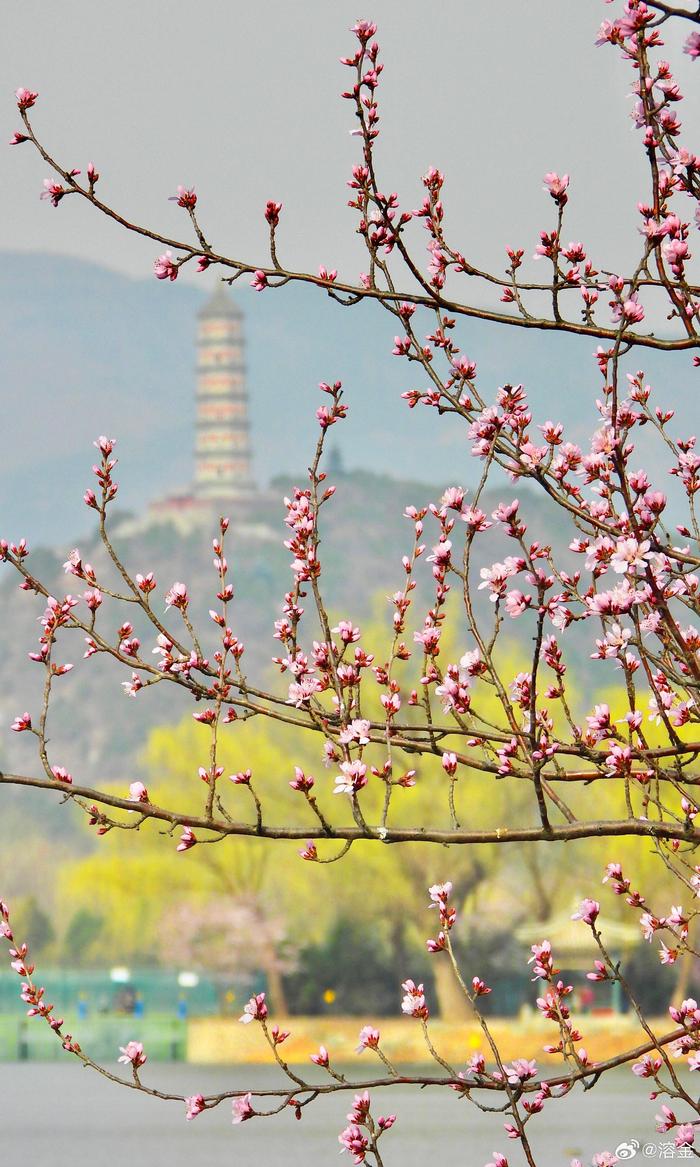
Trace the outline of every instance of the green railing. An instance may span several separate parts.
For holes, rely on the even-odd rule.
[[[139,1017],[127,1016],[88,1016],[83,1018],[71,1013],[65,1016],[64,1032],[72,1033],[89,1056],[115,1068],[121,1047],[131,1040],[142,1041],[150,1061],[183,1061],[186,1055],[187,1037],[187,1022],[171,1015]],[[18,1016],[14,1014],[0,1014],[0,1061],[52,1061],[68,1058],[58,1038],[41,1019]]]
[[[116,981],[107,970],[76,970],[42,965],[39,983],[46,988],[46,998],[54,1002],[61,1013],[72,1011],[79,1012],[82,1005],[89,1015],[131,1011],[137,1001],[146,1013],[178,1015],[178,1009],[184,1002],[188,1014],[206,1015],[219,1013],[221,998],[230,990],[240,1002],[249,996],[248,985],[242,978],[231,977],[231,984],[219,985],[205,977],[198,978],[196,984],[184,989],[179,982],[177,972],[149,968],[128,970],[128,979]],[[19,998],[20,980],[10,970],[2,969],[0,973],[0,1015],[23,1009]]]

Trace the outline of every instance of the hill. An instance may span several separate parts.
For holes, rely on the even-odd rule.
[[[323,587],[325,602],[333,615],[361,621],[379,610],[389,629],[392,612],[384,598],[402,586],[404,576],[400,558],[411,548],[412,528],[402,515],[407,503],[423,506],[439,498],[447,480],[438,487],[357,471],[333,476],[338,491],[324,511],[322,526]],[[76,664],[73,672],[58,685],[50,723],[54,754],[77,775],[124,778],[137,760],[150,725],[177,720],[191,710],[191,703],[169,686],[158,686],[131,701],[122,695],[123,670],[110,660],[83,660],[82,634],[68,634],[60,656]],[[231,615],[234,632],[246,643],[245,665],[255,682],[274,682],[271,660],[280,647],[273,637],[273,622],[281,613],[283,596],[291,585],[282,497],[305,480],[303,474],[298,480],[275,480],[274,489],[254,507],[253,522],[240,533],[233,526],[226,549],[236,594]],[[18,711],[39,708],[43,673],[26,658],[35,647],[44,601],[18,589],[15,574],[6,568],[0,576],[0,606],[5,624],[13,630],[0,661],[0,742],[5,769],[35,766],[27,737],[10,733],[8,726]],[[216,582],[210,559],[213,530],[206,525],[184,536],[167,523],[114,539],[121,558],[133,573],[153,571],[161,587],[154,608],[163,612],[163,593],[174,580],[184,580],[192,597],[192,615],[206,638],[211,624],[206,613],[213,604]],[[41,549],[31,554],[27,565],[59,595],[84,590],[84,585],[64,573],[62,566],[73,544],[67,544],[61,551]],[[523,510],[530,515],[532,537],[546,541],[556,534],[561,544],[564,532],[557,529],[557,518],[523,495]],[[513,551],[496,527],[488,535],[477,552],[474,570]],[[111,569],[95,531],[78,543],[83,560],[94,565],[99,579]],[[430,600],[430,565],[422,565],[411,627],[419,627]],[[128,615],[115,607],[107,618],[115,626]],[[436,538],[437,526],[426,521],[426,541]],[[135,627],[147,643],[154,639],[152,629]],[[482,591],[477,598],[485,616],[489,605]],[[270,534],[260,539],[258,527]]]

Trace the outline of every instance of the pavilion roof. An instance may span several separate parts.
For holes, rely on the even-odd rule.
[[[580,920],[571,918],[580,904],[580,899],[575,901],[570,910],[552,915],[548,920],[535,922],[529,921],[516,928],[514,933],[518,941],[532,945],[534,935],[551,943],[555,966],[571,969],[589,968],[593,960],[599,957],[600,953],[590,928]],[[637,946],[642,940],[639,926],[608,919],[598,920],[603,945],[614,957]]]

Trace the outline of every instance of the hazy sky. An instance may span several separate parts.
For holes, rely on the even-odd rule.
[[[380,98],[383,116],[379,171],[385,190],[397,189],[409,210],[419,201],[419,176],[433,163],[447,173],[446,204],[453,237],[470,258],[502,268],[504,244],[522,244],[529,255],[554,209],[541,188],[544,171],[555,169],[573,175],[567,237],[582,240],[611,266],[636,241],[629,213],[647,188],[638,139],[629,122],[631,72],[614,49],[593,47],[597,29],[612,9],[598,0],[508,0],[480,3],[445,0],[429,9],[423,0],[369,0],[363,12],[345,0],[270,0],[260,3],[214,0],[61,0],[25,0],[4,7],[3,77],[9,93],[0,108],[3,139],[17,126],[10,93],[19,84],[41,91],[34,117],[37,129],[58,157],[82,168],[92,158],[103,175],[99,191],[129,214],[164,229],[185,230],[184,213],[166,201],[179,182],[196,185],[204,224],[216,247],[251,258],[263,257],[266,232],[261,210],[269,196],[285,202],[281,257],[292,265],[332,265],[353,278],[364,267],[344,184],[357,153],[351,105],[338,97],[350,74],[337,59],[354,48],[348,28],[360,14],[377,20],[385,65]],[[47,168],[26,146],[4,153],[0,247],[51,250],[100,261],[130,275],[148,272],[157,249],[102,221],[77,200],[66,200],[56,211],[37,197]],[[700,125],[699,70],[671,44],[668,49],[687,98],[679,110],[688,128]],[[627,237],[619,230],[627,215]]]
[[[383,55],[378,173],[384,191],[396,190],[405,209],[416,207],[424,194],[419,178],[431,164],[444,169],[447,235],[475,265],[503,271],[506,245],[522,246],[531,258],[542,228],[552,229],[556,210],[541,185],[548,170],[572,175],[564,239],[583,241],[597,267],[627,271],[639,254],[637,202],[649,196],[645,159],[630,119],[632,74],[615,49],[593,45],[601,22],[616,10],[599,0],[443,0],[429,11],[423,0],[375,0],[359,11],[355,1],[159,0],[25,0],[4,6],[0,66],[7,96],[0,104],[0,144],[20,125],[12,94],[21,85],[40,91],[32,121],[49,151],[70,166],[98,165],[102,198],[147,226],[187,237],[188,216],[167,199],[180,183],[197,187],[201,221],[216,249],[259,263],[267,259],[267,231],[262,212],[268,197],[285,203],[277,249],[284,264],[314,271],[321,262],[352,281],[367,267],[345,185],[359,152],[351,103],[338,96],[353,76],[338,60],[355,49],[349,29],[359,15],[377,20]],[[254,444],[263,482],[275,470],[294,472],[310,439],[305,393],[316,392],[320,354],[332,347],[332,377],[342,376],[352,404],[342,441],[348,464],[436,481],[446,475],[470,484],[475,462],[465,454],[463,428],[441,424],[438,437],[425,412],[411,415],[398,398],[407,372],[390,354],[393,321],[383,316],[372,331],[361,312],[345,313],[323,298],[300,319],[289,291],[258,296],[247,290]],[[31,263],[19,275],[6,257],[3,286],[12,306],[4,320],[6,372],[0,379],[0,425],[8,454],[0,466],[0,512],[11,508],[16,528],[28,533],[74,522],[63,494],[48,508],[58,471],[79,475],[76,447],[81,432],[126,434],[132,411],[125,381],[113,386],[107,356],[96,368],[90,394],[74,388],[68,369],[96,344],[86,312],[61,313],[51,281],[31,285]],[[167,316],[187,280],[208,291],[216,277],[185,272],[176,287],[155,283],[151,264],[163,247],[129,235],[74,198],[54,208],[38,198],[48,169],[29,146],[1,147],[0,264],[3,249],[72,256],[146,281],[156,302],[146,345],[174,347]],[[598,378],[588,341],[557,346],[550,336],[516,329],[481,331],[466,321],[456,337],[478,364],[487,396],[507,379],[526,382],[538,420],[555,413],[584,443],[594,423]],[[683,28],[666,50],[687,99],[678,108],[686,128],[684,143],[700,153],[700,69],[681,51]],[[178,473],[186,481],[191,472],[192,321],[188,315],[183,384],[171,397],[180,426]],[[145,426],[131,463],[150,468],[148,481],[131,472],[144,498],[171,489],[174,469],[153,453],[161,434]],[[645,370],[687,401],[683,424],[697,426],[696,378],[689,359],[662,368],[645,355]],[[124,318],[144,297],[129,280],[123,294]],[[425,231],[414,223],[414,251],[424,263]],[[23,464],[29,440],[36,472],[27,483]],[[48,342],[58,331],[67,354],[57,359]],[[289,345],[284,314],[299,322]],[[170,390],[164,362],[153,371]],[[128,333],[122,363],[130,377]],[[279,382],[292,386],[276,406]]]

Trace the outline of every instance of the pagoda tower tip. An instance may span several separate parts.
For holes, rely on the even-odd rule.
[[[242,319],[243,313],[223,281],[219,281],[216,285],[210,296],[198,313],[198,319],[213,317],[234,317]]]

